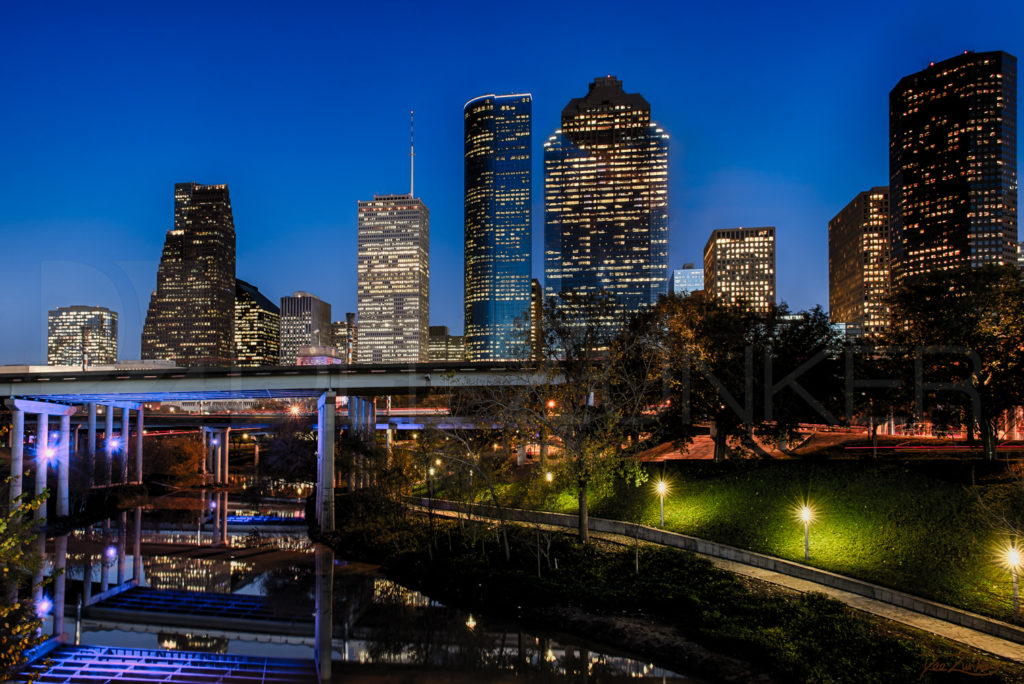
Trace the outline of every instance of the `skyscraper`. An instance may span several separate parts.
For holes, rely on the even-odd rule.
[[[117,313],[104,307],[82,306],[57,307],[57,309],[48,311],[47,365],[85,366],[117,363],[118,350]]]
[[[893,272],[895,284],[905,277],[937,270],[1014,263],[1017,235],[1016,58],[1004,52],[964,53],[903,78],[890,93],[890,184],[891,192]]]
[[[429,361],[440,361],[457,362],[466,360],[465,355],[466,354],[464,336],[455,336],[450,334],[448,326],[429,326]]]
[[[231,366],[234,361],[235,232],[227,185],[202,185],[195,183],[175,184],[174,228],[167,233],[157,275],[157,287],[152,293],[142,335],[142,358],[172,360],[182,366]]]
[[[279,364],[280,352],[280,310],[254,286],[236,278],[235,309],[235,343],[236,365],[242,367],[274,366]]]
[[[610,76],[594,79],[586,96],[571,100],[561,113],[561,128],[544,143],[545,223],[545,293],[548,298],[564,291],[582,293],[603,291],[616,297],[616,312],[605,322],[612,331],[622,323],[624,313],[654,304],[667,289],[668,265],[668,135],[650,119],[650,106],[641,95],[624,93],[620,80]]]
[[[728,305],[742,304],[758,312],[767,312],[775,302],[776,294],[775,251],[775,227],[758,227],[714,230],[704,248],[704,287],[709,296]]]
[[[359,363],[415,363],[428,361],[429,291],[429,212],[425,204],[411,194],[375,195],[373,200],[358,201],[357,315],[358,319],[357,358]]]
[[[702,268],[696,268],[693,263],[684,263],[682,269],[674,269],[669,284],[669,292],[673,294],[685,295],[695,291],[704,289],[704,272]]]
[[[282,297],[280,309],[281,365],[297,365],[299,348],[308,347],[333,347],[333,330],[331,320],[331,305],[308,292],[298,291],[289,296]]]
[[[544,353],[544,293],[542,287],[537,279],[531,279],[531,286],[530,344],[531,359],[537,361],[542,360]]]
[[[344,363],[355,363],[356,359],[356,337],[357,333],[356,312],[346,312],[345,316],[345,320],[334,321],[332,325],[334,344],[344,359]]]
[[[828,226],[829,246],[829,312],[832,323],[846,323],[847,330],[856,329],[865,334],[874,335],[884,332],[889,322],[889,311],[887,303],[890,282],[889,189],[885,187],[876,187],[859,194],[830,221]]]
[[[527,345],[532,253],[531,206],[531,125],[532,97],[528,94],[492,95],[471,99],[464,107],[465,144],[465,339],[468,361],[521,358]]]

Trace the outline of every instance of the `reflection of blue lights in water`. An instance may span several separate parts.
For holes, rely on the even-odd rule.
[[[265,523],[276,524],[283,524],[299,522],[304,522],[304,516],[289,517],[285,517],[274,515],[229,515],[227,519],[229,523],[240,524],[261,524]]]

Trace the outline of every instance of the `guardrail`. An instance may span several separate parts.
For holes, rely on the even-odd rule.
[[[791,561],[691,536],[652,527],[603,518],[589,517],[589,530],[596,532],[632,537],[637,537],[641,540],[764,569],[866,597],[1017,643],[1024,644],[1024,629],[1008,623],[861,580],[819,569]],[[572,528],[578,528],[578,516],[574,515],[503,507],[502,512],[507,520]],[[498,517],[498,510],[495,506],[415,498],[415,502],[424,508],[431,507],[436,510],[457,511],[472,510],[473,514],[488,517]]]

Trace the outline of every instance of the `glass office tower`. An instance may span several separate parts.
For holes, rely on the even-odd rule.
[[[650,119],[650,104],[639,94],[625,93],[619,80],[610,76],[594,79],[586,96],[571,100],[561,113],[561,128],[544,144],[545,224],[545,297],[551,297],[563,292],[588,293],[602,291],[615,297],[615,311],[604,320],[608,334],[620,329],[626,314],[654,304],[667,290],[668,268],[668,135]]]
[[[532,99],[530,94],[492,95],[471,99],[464,107],[465,143],[465,342],[468,361],[481,361],[517,359],[528,355],[528,344],[532,250],[531,197],[531,123]]]

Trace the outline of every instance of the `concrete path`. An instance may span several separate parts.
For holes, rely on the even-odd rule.
[[[802,592],[817,592],[843,602],[856,609],[922,630],[1010,660],[1024,663],[1024,646],[1019,644],[887,603],[780,573],[709,556],[705,556],[718,567],[736,574],[767,582]]]
[[[703,554],[695,553],[712,561],[715,566],[735,574],[766,582],[804,593],[813,592],[820,593],[867,613],[907,625],[1009,660],[1024,662],[1024,645],[1020,644],[884,602],[803,579],[777,572]],[[632,537],[592,531],[590,536],[631,547],[635,542]],[[458,513],[435,509],[434,514],[455,517]],[[568,528],[555,525],[541,525],[542,528],[563,531]],[[654,544],[643,540],[642,544]],[[487,519],[497,522],[493,517]]]

